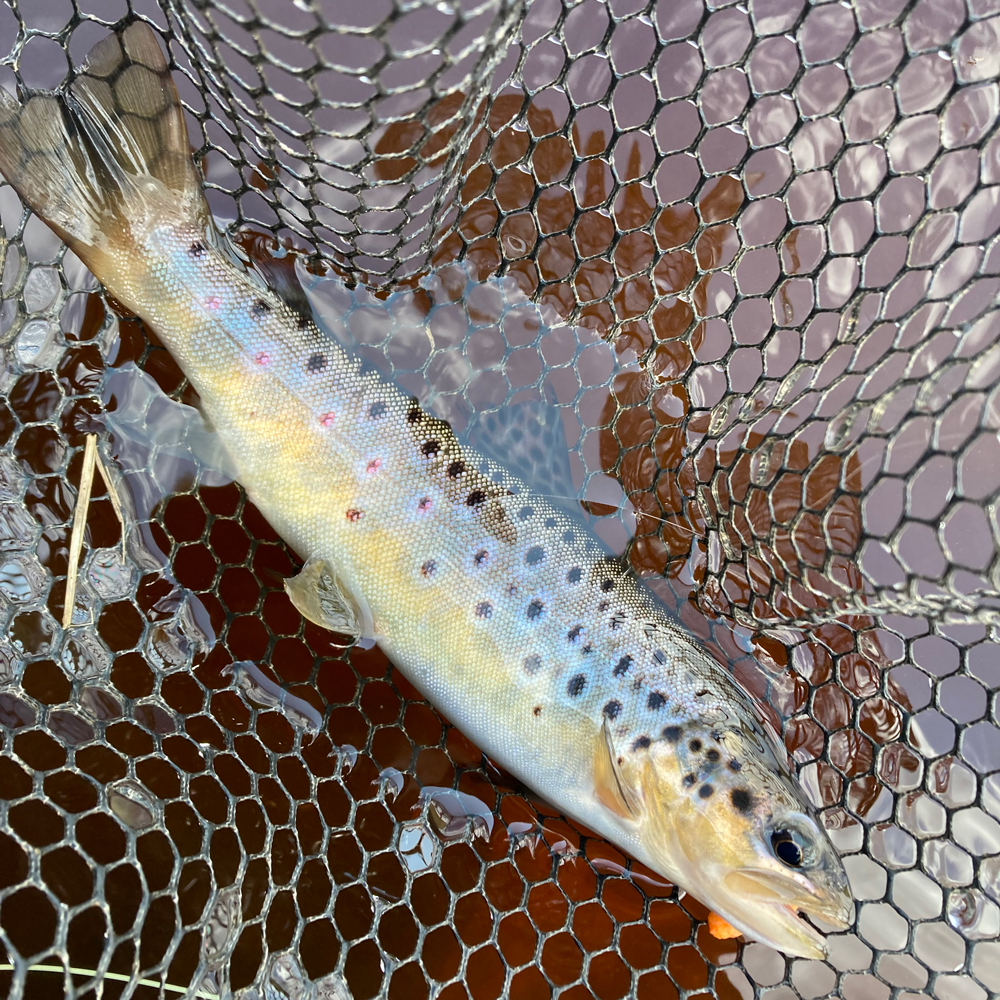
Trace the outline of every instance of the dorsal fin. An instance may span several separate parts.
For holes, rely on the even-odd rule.
[[[579,514],[577,500],[578,490],[574,484],[565,433],[558,406],[540,400],[525,400],[508,404],[497,410],[478,414],[462,436],[474,450],[523,481],[531,491]]]

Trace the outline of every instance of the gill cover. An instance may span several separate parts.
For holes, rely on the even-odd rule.
[[[595,769],[595,795],[606,808],[637,830],[638,859],[682,886],[749,939],[765,943],[790,956],[821,958],[827,954],[826,936],[809,921],[813,917],[839,930],[852,923],[854,907],[845,871],[836,850],[791,777],[758,733],[735,729],[721,733],[702,732],[676,742],[657,740],[647,747],[615,753],[605,723]]]

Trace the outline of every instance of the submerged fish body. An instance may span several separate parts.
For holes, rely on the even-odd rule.
[[[645,588],[605,554],[586,526],[508,476],[482,474],[480,460],[449,429],[239,269],[218,247],[194,169],[170,74],[152,31],[139,22],[99,43],[65,97],[34,95],[23,108],[5,94],[0,102],[0,169],[34,210],[45,217],[112,293],[155,329],[195,386],[247,492],[286,542],[308,560],[288,591],[303,614],[335,629],[373,636],[408,678],[487,753],[554,804],[700,898],[747,935],[794,955],[823,956],[825,939],[799,915],[802,910],[835,927],[848,926],[854,910],[841,861],[740,687],[673,620]]]

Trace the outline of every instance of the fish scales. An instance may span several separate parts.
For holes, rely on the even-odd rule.
[[[194,386],[249,495],[285,541],[308,561],[287,588],[298,609],[320,624],[374,637],[401,671],[488,754],[552,803],[697,895],[746,934],[793,954],[820,957],[826,941],[801,915],[802,911],[844,928],[853,909],[843,865],[744,692],[632,575],[607,557],[587,526],[508,475],[480,473],[481,458],[458,441],[447,424],[429,414],[247,274],[219,246],[190,156],[176,92],[154,33],[139,21],[99,42],[65,95],[32,95],[24,106],[0,91],[0,171],[82,258],[112,294],[156,330]]]
[[[700,718],[756,726],[749,712],[740,717],[729,678],[679,630],[665,621],[662,609],[615,560],[609,560],[584,525],[507,475],[497,483],[478,472],[480,458],[458,442],[449,428],[322,334],[271,293],[261,290],[215,249],[193,258],[186,236],[171,229],[152,238],[144,251],[161,287],[129,290],[130,297],[155,301],[147,316],[185,368],[213,424],[226,441],[239,476],[264,514],[293,548],[339,565],[346,589],[366,596],[381,644],[445,713],[458,712],[469,735],[496,747],[510,734],[567,727],[571,746],[581,742],[580,724],[589,723],[594,739],[607,718],[616,739],[656,738],[664,727]],[[529,783],[537,785],[560,739],[556,733],[540,741],[538,771],[525,773],[522,742],[495,757]],[[469,714],[473,690],[488,691],[481,720]],[[443,659],[455,661],[445,675],[438,666]]]

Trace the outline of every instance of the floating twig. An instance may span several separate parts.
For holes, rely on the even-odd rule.
[[[83,463],[75,508],[71,535],[65,599],[62,625],[65,630],[70,627],[74,610],[80,557],[83,543],[83,534],[87,518],[97,457],[97,434],[87,435]]]
[[[102,460],[99,452],[96,452],[96,466],[107,489],[108,495],[117,518],[121,527],[122,559],[124,564],[126,557],[126,523],[117,489]]]
[[[126,523],[118,492],[97,450],[97,434],[89,434],[86,438],[83,464],[74,515],[71,535],[64,610],[62,622],[63,628],[69,628],[72,624],[72,615],[75,604],[80,559],[83,543],[83,535],[90,503],[95,469],[99,472],[105,485],[113,508],[121,527],[122,545],[122,562],[126,560]]]

